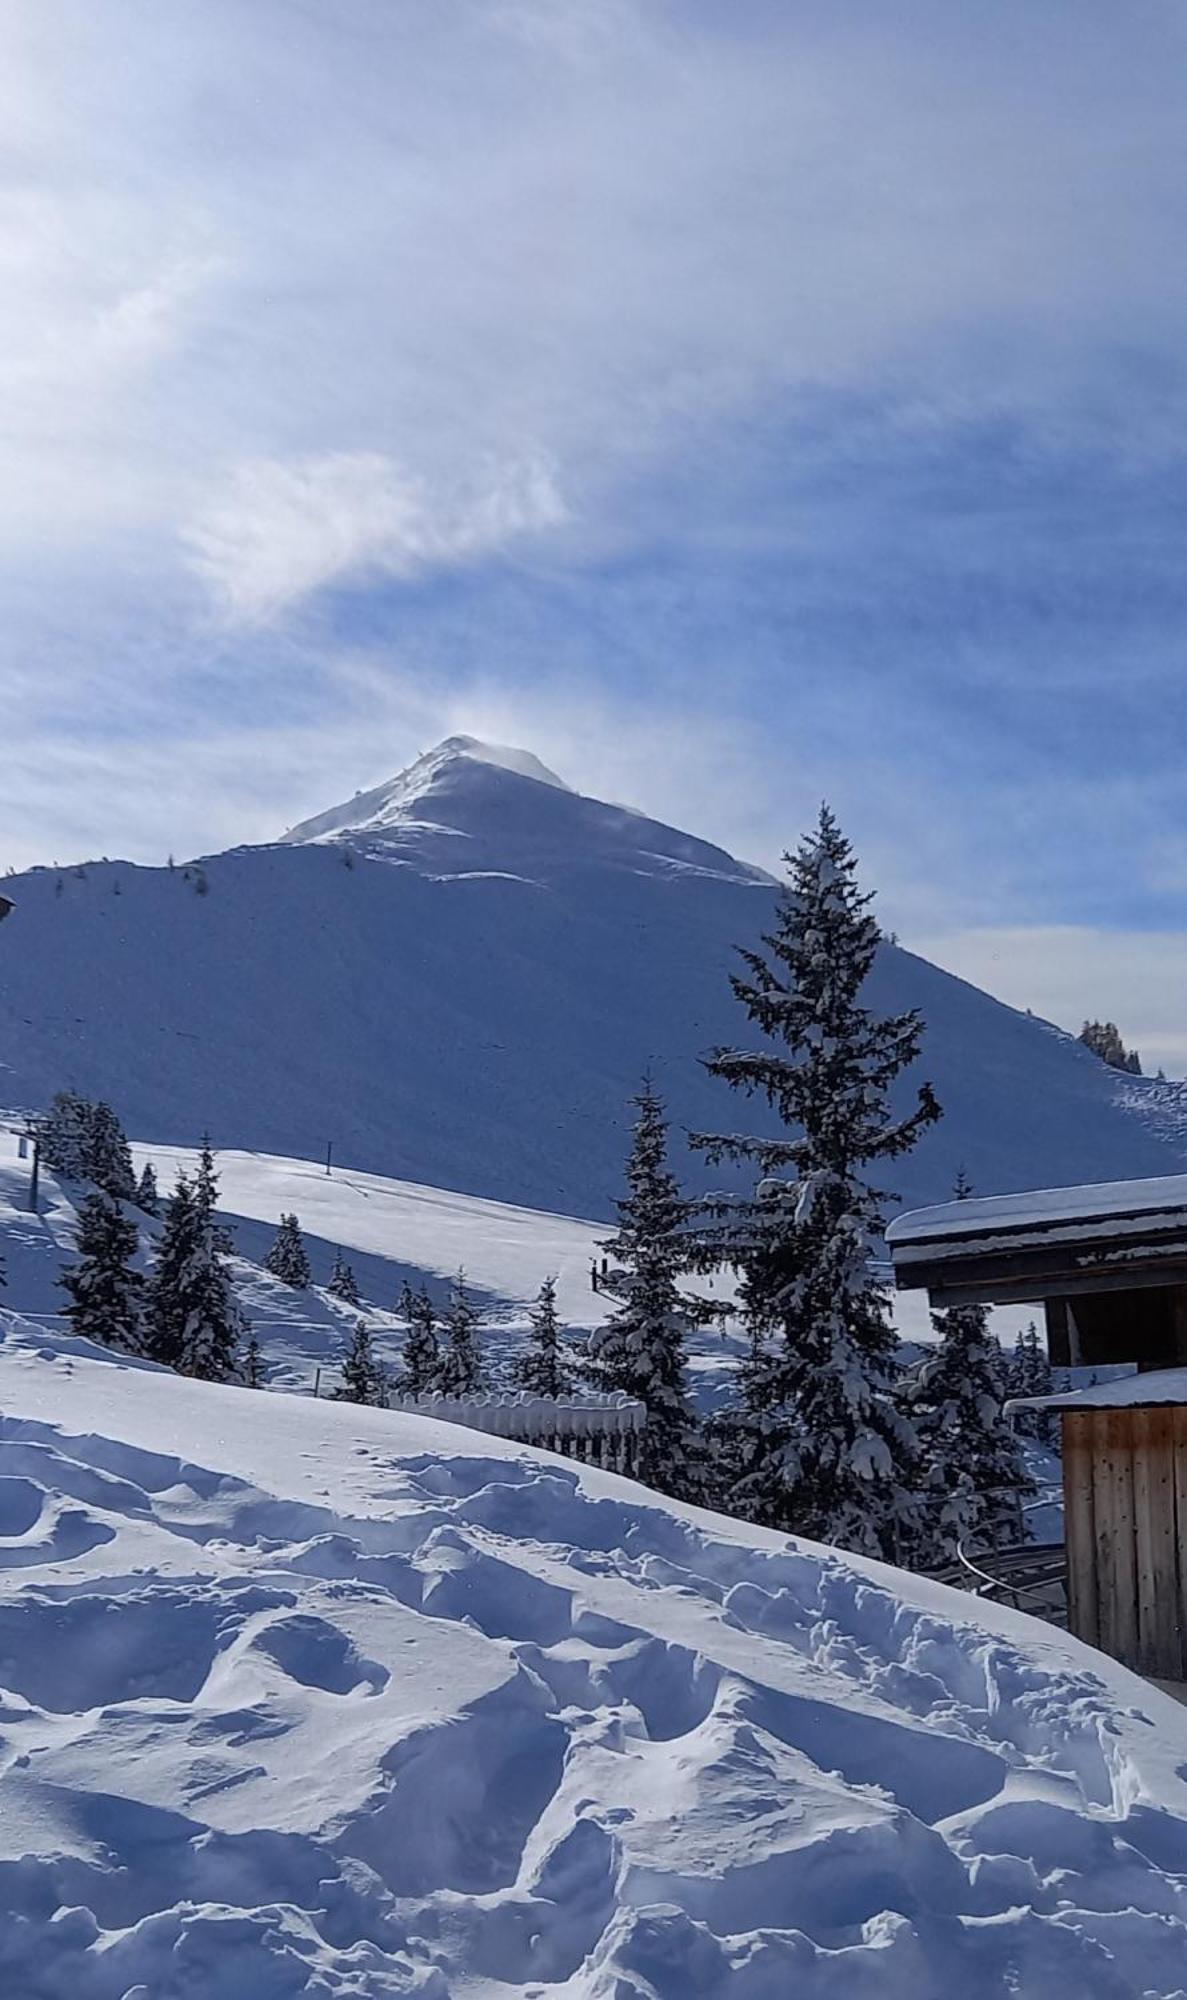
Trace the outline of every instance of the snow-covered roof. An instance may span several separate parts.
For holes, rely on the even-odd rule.
[[[898,1289],[927,1289],[933,1303],[1034,1301],[1113,1291],[1122,1292],[1187,1284],[1187,1174],[1167,1177],[1056,1188],[988,1198],[961,1200],[910,1212],[894,1220],[887,1234]]]
[[[1066,1390],[1045,1396],[1011,1399],[1005,1406],[1007,1413],[1016,1409],[1039,1407],[1056,1409],[1093,1408],[1129,1408],[1159,1405],[1187,1405],[1187,1366],[1162,1370],[1140,1372],[1087,1388]]]
[[[887,1230],[887,1239],[897,1257],[917,1245],[933,1244],[941,1239],[1003,1234],[1041,1229],[1045,1233],[1063,1224],[1111,1223],[1132,1217],[1187,1216],[1187,1174],[1166,1177],[1081,1185],[962,1200],[910,1211],[896,1218]]]

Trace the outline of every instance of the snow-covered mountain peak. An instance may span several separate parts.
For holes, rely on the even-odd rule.
[[[768,877],[710,844],[632,810],[577,793],[530,752],[459,735],[447,738],[394,778],[294,827],[285,837],[287,844],[346,843],[376,860],[396,861],[432,877],[508,876],[543,884],[606,867],[647,875],[704,875],[733,882],[767,883]]]
[[[467,735],[455,735],[445,739],[389,780],[293,827],[283,838],[297,844],[345,836],[382,834],[386,828],[427,821],[449,823],[446,801],[460,790],[478,790],[493,795],[500,789],[500,780],[507,776],[567,793],[570,788],[528,750],[488,743]]]

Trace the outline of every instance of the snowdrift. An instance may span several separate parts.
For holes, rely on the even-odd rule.
[[[1187,1978],[1187,1710],[1057,1633],[886,1569],[661,1502],[632,1484],[424,1419],[183,1381],[0,1315],[0,1684],[4,1810],[0,1818],[0,1991],[18,2000],[262,2000],[531,1995],[538,2000],[950,2000],[1167,1999]]]

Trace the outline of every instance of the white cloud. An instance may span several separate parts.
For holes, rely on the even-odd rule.
[[[268,620],[324,585],[372,572],[400,577],[494,553],[517,538],[559,523],[565,510],[549,466],[532,455],[498,465],[488,463],[450,488],[416,476],[383,452],[336,452],[290,460],[256,459],[236,467],[225,490],[202,509],[185,532],[194,563],[232,619],[246,623]]]

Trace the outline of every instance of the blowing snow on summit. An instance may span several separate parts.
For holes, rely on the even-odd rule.
[[[1187,2000],[1187,940],[1181,759],[1184,27],[1166,0],[1120,16],[1059,1],[1011,17],[965,5],[663,0],[172,0],[13,0],[2,10],[0,808],[0,2000]]]

